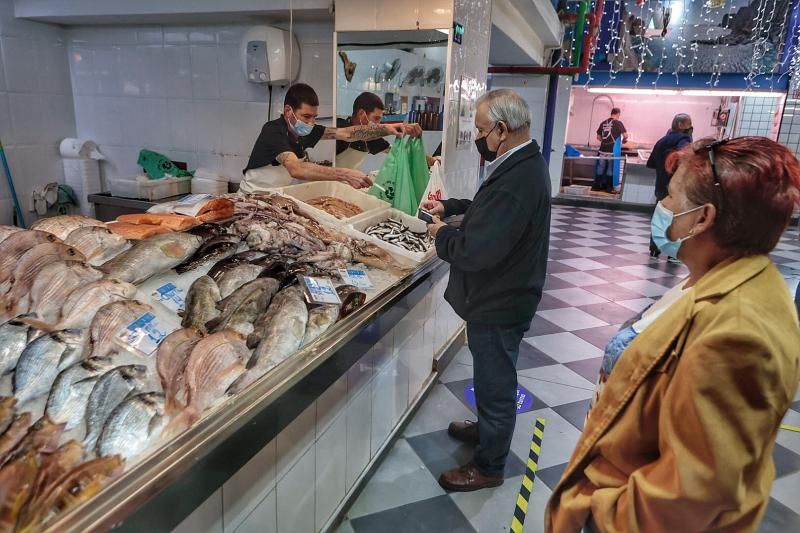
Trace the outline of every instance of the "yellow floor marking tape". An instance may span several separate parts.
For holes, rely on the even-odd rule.
[[[513,533],[522,533],[525,519],[527,512],[540,455],[544,431],[546,422],[545,418],[538,417],[535,425],[525,473],[523,476],[522,482],[516,503],[515,509],[510,528]]]
[[[785,424],[780,426],[781,429],[787,430],[795,432],[800,432],[800,427],[788,425]]]

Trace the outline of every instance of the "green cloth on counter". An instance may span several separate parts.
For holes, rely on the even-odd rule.
[[[415,217],[422,196],[426,190],[429,178],[429,172],[422,139],[406,136],[395,140],[376,178],[376,184],[383,188],[372,187],[368,193],[391,204],[395,208]]]
[[[139,153],[137,164],[141,166],[150,179],[160,179],[168,175],[175,177],[192,177],[194,172],[180,169],[167,157],[159,153],[150,150],[142,149]]]

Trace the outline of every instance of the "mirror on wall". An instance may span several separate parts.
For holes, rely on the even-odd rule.
[[[336,112],[337,126],[366,125],[372,122],[416,122],[423,128],[423,140],[427,154],[432,156],[441,145],[444,123],[445,92],[447,85],[448,30],[412,30],[407,31],[357,32],[341,32],[337,34],[337,53],[335,58],[336,100]],[[380,169],[393,138],[387,138],[382,141],[348,143],[337,142],[336,165],[360,170],[366,173]]]

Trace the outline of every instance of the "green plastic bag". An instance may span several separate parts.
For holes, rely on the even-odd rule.
[[[186,177],[193,176],[193,172],[187,171],[180,169],[167,157],[159,153],[145,149],[141,149],[137,162],[145,171],[149,179],[160,179],[168,174],[174,177]]]
[[[376,184],[381,188],[373,186],[368,193],[389,203],[395,208],[413,216],[416,215],[420,200],[427,186],[429,175],[424,149],[421,139],[406,136],[400,139],[396,139],[380,170],[376,179]]]

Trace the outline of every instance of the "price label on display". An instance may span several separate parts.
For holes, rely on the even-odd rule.
[[[157,348],[160,343],[168,334],[167,330],[153,313],[147,312],[127,326],[120,336],[122,341],[141,352],[147,355],[151,355]]]
[[[356,288],[363,289],[369,289],[373,287],[373,285],[365,271],[361,269],[339,269],[340,275],[344,283],[355,286]]]
[[[300,276],[306,297],[309,303],[318,304],[331,304],[340,305],[341,301],[330,279]]]
[[[172,283],[166,283],[155,290],[152,294],[153,299],[166,307],[173,312],[177,314],[184,311],[185,307],[185,298],[184,291],[176,286]]]
[[[180,205],[192,204],[211,198],[210,194],[203,193],[201,194],[191,194],[184,197],[178,200],[177,204]]]

